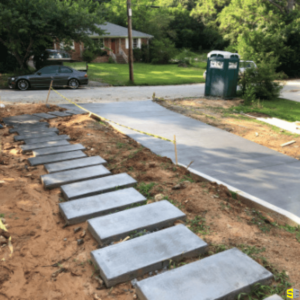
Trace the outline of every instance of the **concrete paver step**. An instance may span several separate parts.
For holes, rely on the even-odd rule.
[[[41,176],[41,180],[44,187],[47,188],[55,188],[60,186],[64,184],[67,184],[75,182],[79,182],[85,180],[107,176],[111,174],[109,170],[107,170],[104,166],[100,165],[96,165],[98,166],[94,166],[78,169],[65,171],[51,174],[46,174]]]
[[[54,112],[50,112],[48,113],[57,117],[62,117],[71,116],[71,114],[64,111],[65,112],[55,111]]]
[[[284,299],[277,294],[273,294],[275,295],[272,295],[264,299],[265,300],[282,300]]]
[[[33,152],[34,156],[38,156],[45,155],[67,152],[77,151],[80,150],[84,150],[86,149],[83,145],[79,144],[73,144],[64,146],[62,146],[45,148],[39,149],[34,150]]]
[[[187,216],[176,207],[166,200],[134,208],[120,212],[88,220],[88,229],[93,236],[100,245],[106,245],[112,242],[124,238],[132,233],[140,231],[145,229],[150,231],[155,229],[159,229],[173,225],[176,220],[184,220]]]
[[[31,133],[19,135],[18,136],[14,136],[14,141],[21,141],[27,139],[38,138],[51,137],[55,137],[57,136],[57,132],[49,131],[51,132],[46,132],[30,134]]]
[[[74,115],[87,114],[87,112],[83,110],[78,111],[74,110],[66,110],[65,112],[71,115]]]
[[[29,158],[28,160],[31,166],[41,165],[44,164],[48,163],[57,162],[68,160],[76,159],[77,158],[86,157],[86,154],[81,151],[72,151],[74,152],[69,152],[56,154],[41,156]]]
[[[33,116],[39,117],[41,119],[51,119],[56,118],[56,116],[46,113],[36,113],[38,114],[33,114]]]
[[[25,114],[23,115],[13,116],[11,117],[3,118],[3,122],[7,125],[18,125],[25,124],[23,125],[30,124],[34,124],[39,122],[40,118],[36,116]]]
[[[103,178],[88,180],[81,182],[65,185],[61,186],[62,192],[66,200],[78,199],[78,198],[90,196],[106,192],[114,190],[119,188],[130,187],[134,186],[137,182],[132,177],[125,173],[118,174],[109,176]]]
[[[32,129],[28,129],[16,128],[18,129],[13,128],[8,131],[11,133],[18,133],[20,135],[33,134],[37,134],[51,132],[58,132],[60,131],[56,128],[50,128],[43,126],[38,127],[40,128]]]
[[[39,138],[26,139],[23,141],[27,144],[35,144],[43,142],[53,141],[64,140],[70,140],[70,137],[67,135],[57,135],[55,136]]]
[[[21,148],[23,153],[24,153],[35,150],[35,149],[39,149],[53,147],[61,146],[66,145],[70,145],[70,143],[66,140],[59,140],[57,141],[53,141],[43,142],[35,144],[24,145],[20,145],[20,149]]]
[[[97,165],[106,164],[106,162],[102,157],[98,156],[90,156],[92,157],[87,157],[74,160],[70,161],[65,161],[56,163],[48,164],[44,166],[46,170],[48,173],[52,173],[64,171],[69,170],[82,168],[94,165]]]
[[[149,278],[139,281],[136,285],[136,291],[139,300],[168,300],[166,299],[179,300],[235,299],[241,292],[250,292],[250,287],[257,283],[266,284],[271,282],[273,275],[266,269],[236,248],[228,250],[200,260]]]
[[[122,282],[125,282],[152,271],[158,270],[168,265],[170,260],[176,261],[184,258],[197,256],[205,252],[207,248],[207,244],[195,234],[183,225],[178,225],[166,229],[117,244],[93,251],[91,253],[92,260],[100,272],[100,275],[108,288]],[[156,300],[161,299],[161,297],[157,297]],[[170,297],[166,299],[174,300]],[[187,297],[186,299],[192,299]]]
[[[146,199],[143,195],[133,188],[128,188],[119,190],[102,194],[61,203],[59,205],[60,211],[67,224],[71,225],[80,223],[92,218],[101,216],[106,215],[110,213],[118,211],[123,210],[133,205],[145,203]]]
[[[13,128],[9,131],[10,133],[17,132],[19,130],[41,130],[45,129],[49,127],[49,124],[46,122],[37,122],[39,123],[29,124],[13,124]]]

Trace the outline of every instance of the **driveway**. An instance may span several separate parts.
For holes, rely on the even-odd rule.
[[[109,102],[126,101],[147,100],[152,99],[153,92],[158,97],[162,97],[171,99],[175,98],[190,97],[202,97],[204,93],[204,84],[193,84],[189,85],[159,86],[147,86],[125,87],[84,87],[77,90],[63,89],[57,90],[66,97],[73,100],[77,100],[82,103],[85,102]],[[16,90],[0,90],[1,101],[10,103],[12,102],[21,103],[46,101],[48,90],[30,90],[25,92]],[[50,103],[65,103],[65,101],[52,91],[49,100]]]

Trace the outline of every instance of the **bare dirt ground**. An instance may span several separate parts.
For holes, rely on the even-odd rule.
[[[289,156],[300,159],[300,136],[290,134],[283,130],[279,130],[271,126],[258,121],[249,117],[238,114],[230,114],[225,110],[227,109],[240,104],[242,100],[213,100],[201,98],[197,99],[183,99],[156,101],[163,106],[171,110],[227,131],[264,146]],[[281,145],[294,139],[297,142],[287,147],[281,147]],[[263,114],[251,113],[255,117],[269,117]]]
[[[116,131],[107,124],[93,120],[86,115],[54,119],[50,121],[50,126],[60,128],[60,134],[70,134],[73,143],[80,143],[87,147],[88,156],[99,155],[108,161],[107,167],[113,174],[127,172],[139,182],[137,188],[152,202],[156,194],[161,194],[187,214],[187,224],[195,233],[209,244],[209,250],[205,257],[232,247],[237,247],[276,274],[276,278],[269,289],[263,289],[263,294],[253,299],[263,299],[266,294],[280,293],[283,297],[289,280],[295,288],[300,287],[300,261],[299,232],[294,228],[287,227],[281,228],[271,216],[243,204],[236,195],[229,192],[225,187],[206,182],[187,172],[185,168],[176,166],[167,157],[159,157],[126,136]],[[97,244],[88,231],[85,223],[64,228],[63,220],[59,214],[58,203],[63,200],[59,189],[44,190],[40,182],[40,175],[46,173],[42,166],[30,167],[26,159],[31,156],[21,154],[17,143],[13,142],[13,135],[6,129],[0,129],[0,135],[2,150],[0,158],[0,213],[5,219],[14,249],[12,257],[2,236],[0,251],[0,300],[8,299],[13,300],[71,300],[76,299],[85,300],[96,299],[109,300],[113,299],[122,300],[136,299],[135,293],[130,283],[122,283],[108,290],[103,286],[90,260],[90,251],[97,249]],[[24,105],[0,107],[0,119],[5,116],[49,111],[44,105]],[[77,239],[84,238],[84,244],[78,246]],[[83,227],[79,232],[74,233],[74,228]],[[170,268],[177,268],[180,264],[173,264]],[[187,260],[181,263],[192,262]],[[51,110],[58,109],[53,106]],[[295,231],[291,233],[286,230]]]

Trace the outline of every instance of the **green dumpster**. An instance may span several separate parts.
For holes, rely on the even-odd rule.
[[[225,51],[212,51],[208,53],[205,89],[205,96],[212,96],[221,97],[224,99],[230,99],[236,96],[236,92],[238,79],[239,65],[239,56],[237,53],[233,53]]]

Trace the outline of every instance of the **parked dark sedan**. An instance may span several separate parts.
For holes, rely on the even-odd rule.
[[[27,90],[28,88],[49,87],[51,81],[53,80],[53,86],[60,87],[68,86],[73,89],[77,89],[81,85],[88,85],[88,76],[86,72],[78,71],[74,69],[64,66],[56,65],[52,65],[44,67],[33,74],[11,77],[7,80],[10,88],[17,88],[23,91]]]

